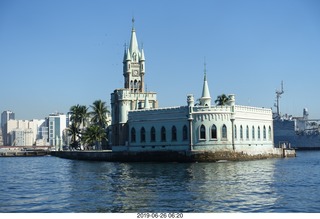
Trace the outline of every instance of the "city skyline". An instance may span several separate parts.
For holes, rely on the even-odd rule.
[[[57,112],[67,113],[72,105],[81,104],[89,107],[95,100],[100,99],[110,104],[110,95],[115,88],[123,87],[122,62],[124,51],[124,45],[129,43],[132,25],[131,20],[134,16],[139,47],[143,47],[146,58],[146,85],[149,91],[158,92],[159,107],[169,106],[186,105],[186,94],[194,94],[196,99],[200,97],[204,68],[203,64],[206,59],[207,77],[212,99],[223,93],[236,95],[236,104],[258,106],[275,109],[275,92],[284,80],[284,93],[281,99],[281,112],[301,116],[303,108],[309,108],[310,118],[320,118],[320,104],[317,100],[320,65],[320,3],[314,0],[250,1],[164,1],[158,2],[138,1],[134,4],[130,1],[115,2],[103,1],[45,1],[33,0],[27,1],[13,0],[0,2],[0,71],[3,78],[0,93],[0,111],[9,110],[15,112],[17,119],[38,119],[47,117],[50,113]]]

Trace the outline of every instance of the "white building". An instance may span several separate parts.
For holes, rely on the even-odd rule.
[[[41,144],[41,146],[45,146],[46,144],[47,138],[43,137],[41,133],[40,132],[45,125],[45,120],[14,120],[10,119],[5,125],[6,135],[9,139],[7,141],[8,145],[17,146],[29,146],[38,145],[36,140],[42,139],[45,144]]]
[[[202,88],[202,95],[200,98],[200,103],[195,103],[193,95],[188,95],[185,106],[162,108],[158,108],[157,95],[153,92],[145,92],[144,87],[145,63],[145,58],[143,50],[139,51],[136,36],[135,29],[132,27],[131,39],[129,48],[125,52],[123,64],[124,88],[116,89],[111,95],[112,117],[112,139],[111,143],[113,151],[204,151],[217,152],[226,151],[241,152],[252,155],[274,153],[273,136],[273,126],[272,113],[271,109],[236,105],[235,95],[228,95],[229,99],[226,105],[220,106],[212,105],[207,78],[206,71],[204,73],[204,80]]]
[[[11,112],[13,111],[7,110],[5,111],[3,111],[1,115],[1,120],[2,142],[3,145],[10,145],[10,136],[7,136],[7,134],[6,125],[9,120],[14,120],[15,118],[15,113]]]
[[[58,150],[62,150],[62,146],[64,145],[63,138],[63,133],[67,126],[66,125],[67,120],[66,115],[65,115],[61,113],[57,113],[53,114],[50,114],[48,119],[49,129],[49,145],[51,146],[55,146],[55,149]]]

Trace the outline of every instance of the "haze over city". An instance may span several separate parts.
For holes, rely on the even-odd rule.
[[[201,94],[205,59],[211,95],[213,99],[223,93],[236,95],[237,104],[274,108],[276,89],[280,89],[280,84],[283,79],[285,92],[281,99],[281,112],[301,116],[303,108],[309,108],[310,118],[320,118],[319,85],[320,61],[320,2],[316,0],[287,0],[255,1],[251,0],[235,1],[130,1],[78,1],[2,0],[0,4],[0,72],[2,77],[0,91],[0,111],[10,110],[16,113],[16,119],[26,119],[43,118],[56,111],[66,113],[72,105],[81,104],[89,106],[98,98],[110,104],[110,94],[114,89],[123,87],[122,63],[124,51],[124,45],[129,43],[133,18],[139,44],[144,49],[146,60],[146,73],[145,78],[147,89],[158,93],[159,106],[169,106],[186,105],[186,94],[193,93],[197,99]]]

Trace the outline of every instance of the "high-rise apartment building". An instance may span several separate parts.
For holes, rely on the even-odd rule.
[[[49,129],[49,145],[51,146],[55,146],[55,149],[58,150],[62,149],[63,144],[64,146],[63,137],[63,131],[66,129],[67,121],[66,115],[65,115],[61,113],[53,113],[55,114],[50,114],[48,118]]]
[[[5,111],[3,111],[1,115],[1,122],[2,138],[3,142],[1,143],[4,145],[10,145],[9,142],[9,137],[7,136],[7,132],[6,125],[9,120],[14,120],[15,118],[15,113],[11,112],[13,111],[7,110]]]

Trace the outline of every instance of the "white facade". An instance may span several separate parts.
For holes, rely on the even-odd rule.
[[[8,145],[19,146],[30,146],[37,145],[36,142],[40,137],[39,130],[44,126],[45,122],[45,120],[9,120],[6,124],[6,129],[7,133],[6,134],[8,137]],[[44,144],[40,146],[43,146],[47,144]]]
[[[57,114],[50,114],[48,119],[49,127],[49,145],[51,146],[55,146],[55,149],[58,150],[60,149],[61,151],[63,144],[64,146],[63,137],[63,133],[67,126],[66,121],[67,123],[66,116],[66,115],[59,113],[55,113]]]
[[[126,124],[128,119],[128,112],[132,110],[142,109],[146,108],[150,109],[158,107],[157,94],[154,92],[146,91],[145,86],[144,77],[146,72],[145,61],[145,57],[143,49],[139,49],[135,28],[132,27],[130,43],[129,47],[125,49],[124,53],[123,64],[124,88],[116,89],[111,95],[111,104],[112,118],[111,127],[109,140],[109,144],[114,145],[123,145],[128,137],[128,132]]]
[[[228,95],[228,100],[226,104],[219,106],[212,106],[207,75],[205,69],[202,91],[202,95],[199,99],[199,103],[195,104],[193,95],[188,95],[186,106],[163,108],[158,108],[156,96],[149,93],[146,95],[142,90],[138,91],[132,88],[128,82],[128,75],[124,71],[125,88],[118,89],[111,95],[113,128],[112,132],[113,138],[112,150],[117,151],[206,151],[215,152],[228,151],[241,152],[252,155],[274,153],[273,136],[273,129],[272,110],[263,108],[235,105],[235,95]],[[148,100],[153,99],[150,103],[151,107],[147,104],[139,107],[135,100],[143,100],[143,98]],[[131,48],[125,55],[125,61],[127,56],[131,52]],[[132,32],[133,38],[136,40],[134,31]],[[127,66],[127,62],[124,62],[124,70]]]

